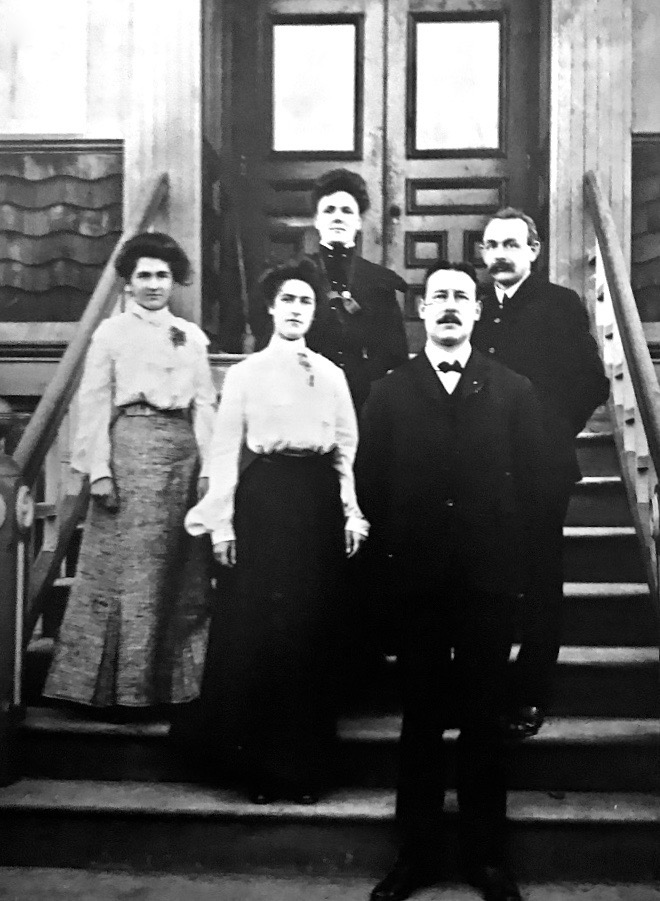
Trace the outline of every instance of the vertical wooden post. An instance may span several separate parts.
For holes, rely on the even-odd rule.
[[[22,674],[22,646],[23,636],[22,621],[26,590],[26,566],[25,543],[21,520],[17,516],[17,511],[27,498],[26,490],[22,483],[20,469],[11,457],[0,453],[0,785],[6,785],[15,778],[14,760],[16,723],[20,702],[20,681]]]
[[[166,171],[170,177],[169,203],[163,218],[154,225],[171,233],[182,245],[191,258],[195,280],[192,286],[180,290],[174,303],[176,313],[197,322],[201,321],[202,116],[202,0],[131,0],[132,46],[124,161],[125,179],[125,222],[129,220],[146,182],[157,172]]]
[[[571,287],[584,295],[589,277],[588,254],[593,245],[593,232],[584,211],[583,180],[586,170],[593,169],[598,172],[611,206],[626,259],[630,256],[631,182],[630,170],[632,115],[632,29],[631,0],[550,0],[551,23],[550,28],[550,164],[549,269],[551,279]]]

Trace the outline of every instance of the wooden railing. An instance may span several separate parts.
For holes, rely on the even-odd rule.
[[[37,504],[37,513],[43,524],[39,550],[30,567],[27,609],[25,613],[25,639],[28,640],[41,613],[41,599],[57,575],[74,532],[85,511],[88,498],[88,486],[85,479],[71,475],[68,468],[71,440],[75,423],[69,409],[81,375],[85,356],[94,331],[102,320],[110,314],[117,303],[123,285],[115,271],[114,264],[121,245],[133,235],[148,228],[167,199],[169,191],[168,174],[161,174],[147,187],[135,213],[110,256],[76,331],[22,436],[13,456],[27,485],[34,487],[38,480],[42,482],[43,499]]]
[[[589,171],[585,176],[585,205],[594,227],[595,245],[593,256],[594,272],[588,298],[589,311],[611,386],[610,410],[621,470],[642,552],[652,599],[660,622],[660,574],[659,570],[660,520],[658,501],[658,472],[660,468],[660,389],[643,330],[613,217],[596,174]]]

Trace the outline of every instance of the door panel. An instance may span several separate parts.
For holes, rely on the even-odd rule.
[[[387,79],[385,173],[384,261],[409,282],[406,311],[413,350],[423,342],[421,325],[413,325],[425,268],[439,255],[482,265],[475,248],[487,215],[506,203],[529,208],[534,185],[529,163],[535,138],[533,113],[536,82],[534,76],[536,30],[531,13],[535,4],[522,0],[389,0],[389,25],[386,58]]]
[[[270,0],[261,28],[264,89],[267,99],[262,131],[259,175],[264,182],[271,257],[284,258],[297,248],[302,230],[312,222],[309,191],[316,178],[329,168],[346,166],[360,173],[369,186],[372,206],[362,237],[362,251],[371,259],[381,259],[383,202],[382,179],[384,137],[383,54],[384,4],[373,0]]]
[[[487,215],[508,202],[534,212],[535,174],[531,167],[537,140],[538,68],[536,4],[527,0],[272,0],[260,5],[257,76],[263,105],[250,134],[255,177],[261,179],[267,235],[267,255],[284,259],[300,246],[301,231],[310,224],[309,190],[314,179],[329,168],[344,166],[360,173],[368,184],[372,206],[364,221],[362,252],[368,258],[397,270],[410,284],[405,308],[413,350],[420,346],[422,334],[415,308],[424,269],[440,255],[481,263],[474,249]]]

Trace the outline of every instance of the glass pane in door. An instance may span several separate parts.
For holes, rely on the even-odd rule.
[[[273,128],[272,150],[282,152],[353,152],[356,148],[356,25],[349,23],[330,24],[274,24],[273,29]]]
[[[496,149],[500,147],[500,22],[496,20],[474,21],[415,21],[415,92],[414,151],[442,151],[468,149]]]

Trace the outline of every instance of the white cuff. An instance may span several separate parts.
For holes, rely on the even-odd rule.
[[[370,526],[367,520],[360,516],[353,515],[346,518],[345,528],[346,530],[356,532],[364,537],[368,537]]]

